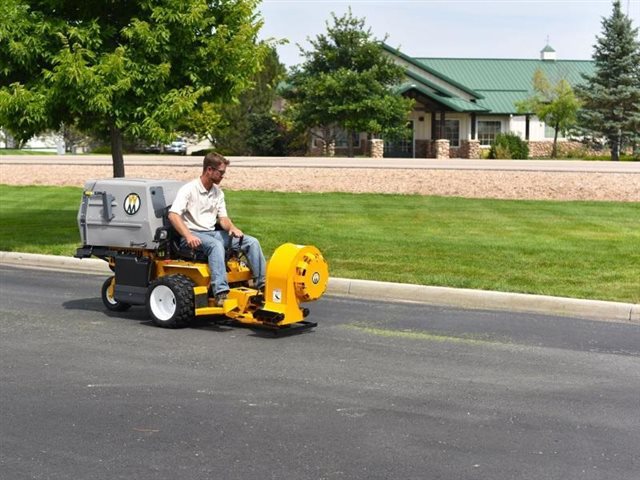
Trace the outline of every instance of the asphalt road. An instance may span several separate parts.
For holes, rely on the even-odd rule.
[[[7,479],[364,479],[639,479],[640,467],[640,326],[501,312],[473,311],[326,297],[310,307],[319,327],[310,333],[275,339],[244,328],[233,328],[202,321],[192,328],[174,331],[153,327],[141,307],[119,315],[105,313],[99,298],[100,276],[0,267],[0,478]]]

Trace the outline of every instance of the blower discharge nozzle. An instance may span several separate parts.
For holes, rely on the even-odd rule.
[[[313,301],[319,299],[325,292],[328,282],[329,275],[327,263],[319,250],[313,246],[305,246],[286,243],[277,248],[269,261],[267,268],[265,296],[265,303],[261,310],[265,313],[270,311],[270,318],[277,318],[278,325],[285,325],[301,321],[308,313],[307,309],[300,308],[300,303]]]

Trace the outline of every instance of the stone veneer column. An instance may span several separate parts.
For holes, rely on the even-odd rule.
[[[334,157],[335,155],[335,141],[331,141],[328,145],[326,151],[327,156],[330,157]]]
[[[462,142],[466,143],[465,148],[465,158],[472,159],[481,159],[481,155],[480,140],[465,140]]]
[[[383,158],[384,154],[384,140],[380,139],[370,139],[370,158]]]
[[[446,139],[439,139],[435,141],[435,159],[449,159],[450,141]]]

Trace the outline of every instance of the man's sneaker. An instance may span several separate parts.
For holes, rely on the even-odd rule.
[[[227,291],[216,294],[215,299],[215,305],[218,307],[223,307],[224,303],[227,299],[228,295],[228,291]]]

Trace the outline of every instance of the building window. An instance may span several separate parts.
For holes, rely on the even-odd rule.
[[[449,140],[451,147],[459,147],[460,143],[459,124],[460,124],[459,120],[445,120],[445,122],[443,138]]]
[[[495,140],[497,134],[501,132],[501,121],[478,121],[478,138],[480,145],[485,146],[490,146]]]

